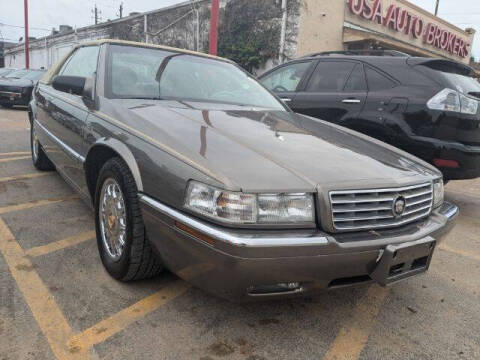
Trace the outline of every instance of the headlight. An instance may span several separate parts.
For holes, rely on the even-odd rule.
[[[444,199],[444,186],[442,178],[434,181],[433,186],[433,207],[435,208],[439,206],[443,203]]]
[[[268,194],[249,194],[238,192],[233,192],[221,190],[192,180],[188,185],[185,202],[185,207],[195,212],[222,222],[233,224],[302,224],[314,222],[314,206],[313,195],[304,193]]]

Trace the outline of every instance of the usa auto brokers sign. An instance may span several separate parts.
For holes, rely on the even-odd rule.
[[[464,58],[468,56],[471,44],[450,31],[432,22],[428,22],[424,19],[412,13],[406,9],[394,4],[389,5],[387,9],[384,9],[383,0],[376,0],[372,1],[366,0],[348,0],[349,8],[352,14],[359,16],[365,19],[410,36],[416,39],[423,39],[423,43]]]

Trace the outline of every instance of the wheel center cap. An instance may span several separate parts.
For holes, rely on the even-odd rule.
[[[113,215],[109,215],[108,218],[108,225],[110,229],[113,229],[115,225],[115,216]]]

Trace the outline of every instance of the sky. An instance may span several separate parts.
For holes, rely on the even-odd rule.
[[[29,0],[29,8],[30,36],[40,37],[44,35],[48,35],[52,27],[58,28],[59,24],[67,24],[72,26],[83,27],[94,23],[92,11],[96,3],[100,12],[102,21],[117,18],[119,6],[123,1],[124,11],[124,16],[134,11],[139,12],[149,11],[178,3],[185,0],[53,0]],[[480,61],[480,0],[440,0],[439,16],[461,28],[472,27],[477,30],[475,43],[473,44],[472,53]],[[23,0],[0,0],[0,37],[8,41],[17,41],[23,34]],[[435,6],[435,0],[409,0],[413,3],[433,13]],[[316,0],[320,1],[346,1],[344,0]]]

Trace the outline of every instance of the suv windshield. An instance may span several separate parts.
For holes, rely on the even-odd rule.
[[[159,49],[118,46],[111,46],[108,66],[109,72],[107,88],[107,98],[136,98],[206,102],[222,103],[236,105],[261,107],[279,110],[285,110],[284,106],[267,90],[251,76],[234,65],[224,61],[205,58],[199,56],[169,52]]]

